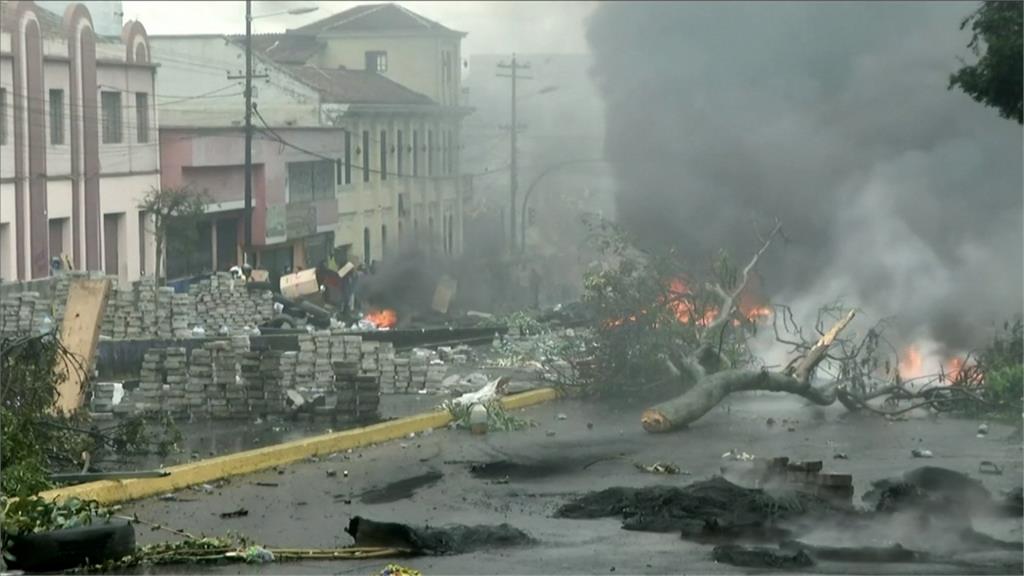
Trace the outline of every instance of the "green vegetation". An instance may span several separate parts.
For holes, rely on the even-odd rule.
[[[1024,123],[1024,109],[1022,105],[1022,71],[1024,65],[1024,28],[1021,23],[1024,16],[1024,3],[1016,1],[987,1],[961,22],[961,30],[970,25],[973,34],[968,47],[978,59],[976,63],[964,66],[950,76],[949,88],[957,87],[980,103],[996,109],[1002,117]]]
[[[1014,321],[1005,323],[1002,332],[995,337],[992,343],[979,354],[977,364],[983,375],[984,381],[984,397],[994,405],[997,413],[1019,420],[1024,410],[1024,320],[1019,318]]]

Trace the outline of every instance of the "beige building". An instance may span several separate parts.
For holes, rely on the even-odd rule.
[[[127,22],[118,38],[104,37],[94,32],[90,12],[81,4],[71,3],[60,16],[27,1],[0,3],[0,279],[5,281],[34,279],[49,276],[51,258],[67,255],[76,269],[100,270],[128,281],[153,272],[154,246],[138,204],[148,189],[159,185],[158,135],[155,90],[155,66],[150,62],[148,38],[139,22]]]
[[[457,105],[459,41],[464,36],[392,4],[358,7],[285,34],[254,35],[254,105],[253,240],[260,264],[274,269],[315,265],[330,246],[367,260],[382,260],[409,248],[439,255],[462,252],[463,183],[460,168],[461,122],[469,110]],[[211,237],[210,268],[221,269],[237,260],[241,247],[242,151],[244,108],[239,83],[224,79],[237,74],[244,59],[244,37],[215,35],[153,36],[153,59],[162,66],[157,85],[163,90],[188,90],[193,99],[161,111],[163,184],[187,184],[218,191],[218,202],[210,208],[214,238],[233,234],[237,240],[233,253]],[[352,61],[339,59],[358,49],[359,57]]]

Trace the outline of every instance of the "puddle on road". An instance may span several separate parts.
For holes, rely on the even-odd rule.
[[[382,487],[369,490],[360,495],[360,501],[365,504],[382,504],[394,502],[412,497],[417,490],[434,484],[443,478],[443,472],[432,471],[423,474],[390,483]]]

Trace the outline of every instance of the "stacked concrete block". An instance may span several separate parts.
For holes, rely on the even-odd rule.
[[[187,293],[173,293],[170,298],[170,327],[172,337],[178,339],[189,338],[191,335],[191,329],[195,322],[195,304],[191,296]]]
[[[298,351],[295,372],[295,385],[300,388],[311,388],[314,384],[316,356],[316,345],[313,335],[309,334],[300,334],[298,337]]]
[[[165,350],[159,349],[150,349],[144,353],[138,388],[132,393],[132,401],[137,411],[147,411],[160,409],[162,402],[164,382],[164,366]]]
[[[213,373],[212,385],[207,387],[206,394],[211,418],[224,418],[229,417],[231,413],[228,406],[228,391],[239,386],[237,372],[237,356],[232,348],[228,343],[221,341],[206,343],[204,349],[209,350],[211,354]]]
[[[261,358],[261,369],[263,378],[265,401],[265,414],[278,414],[283,412],[285,408],[285,389],[283,385],[282,362],[283,351],[268,350],[264,352]]]
[[[396,376],[395,353],[393,342],[384,342],[378,347],[377,354],[377,362],[379,373],[380,393],[392,394],[396,392]]]
[[[9,297],[0,302],[0,333],[7,335],[13,335],[19,333],[20,298],[16,297]]]
[[[326,330],[318,331],[313,334],[314,350],[314,384],[317,388],[324,389],[329,388],[333,380],[333,375],[331,363],[331,351],[330,332]]]
[[[204,414],[209,412],[208,391],[212,391],[214,387],[214,381],[213,354],[211,350],[204,348],[197,348],[191,352],[188,369],[189,377],[185,385],[185,396],[188,409],[191,414]]]
[[[167,340],[174,338],[174,334],[172,326],[174,288],[165,286],[156,288],[155,337]]]
[[[281,353],[279,366],[280,378],[280,385],[283,390],[290,389],[295,387],[295,372],[298,354],[295,350]]]
[[[379,385],[381,371],[378,362],[378,352],[381,342],[363,340],[361,344],[360,375],[368,377],[373,377]]]
[[[179,415],[185,413],[188,408],[188,402],[186,398],[186,385],[189,378],[186,349],[179,347],[166,348],[164,361],[165,377],[165,382],[162,406],[165,411],[173,415]]]
[[[24,292],[19,295],[20,305],[18,309],[17,326],[17,331],[21,333],[28,333],[33,332],[34,323],[37,319],[36,309],[37,303],[43,305],[39,302],[39,294],[36,292]]]
[[[261,324],[273,316],[273,303],[272,294],[268,291],[250,291],[241,280],[234,279],[228,272],[219,272],[209,278],[190,286],[189,292],[195,301],[197,322],[203,326],[207,333],[230,333]]]
[[[94,414],[113,414],[113,401],[115,390],[115,384],[110,382],[97,382],[92,385],[92,397],[89,406],[90,411]]]
[[[332,363],[334,375],[334,393],[332,414],[338,419],[355,422],[364,422],[376,420],[379,414],[380,390],[379,377],[371,374],[365,374],[361,363],[340,361]]]
[[[231,415],[235,417],[247,417],[250,413],[249,404],[250,400],[263,400],[265,397],[263,393],[263,383],[260,373],[260,352],[249,351],[239,356],[240,380],[235,386],[228,387],[227,391],[228,409]]]
[[[410,377],[408,386],[406,387],[406,391],[417,392],[421,390],[426,390],[427,379],[430,362],[430,350],[414,349],[410,355],[409,360],[409,365]]]
[[[395,382],[394,393],[406,393],[415,392],[416,389],[412,385],[411,358],[408,355],[404,356],[397,356],[394,360]],[[382,385],[382,392],[384,391]]]
[[[135,293],[129,286],[117,285],[108,301],[108,306],[105,316],[109,338],[123,339],[128,337],[131,319],[136,310]]]

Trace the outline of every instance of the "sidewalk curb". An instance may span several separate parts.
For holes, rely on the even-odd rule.
[[[122,480],[104,480],[41,492],[39,496],[50,501],[74,497],[85,500],[94,500],[104,504],[114,504],[179,490],[183,488],[228,477],[255,472],[298,461],[313,456],[380,443],[404,437],[411,433],[447,426],[452,420],[448,411],[435,411],[349,430],[312,437],[170,467],[166,469],[172,474],[166,477]],[[506,409],[518,409],[554,400],[558,395],[553,388],[541,388],[506,397],[501,400]]]

